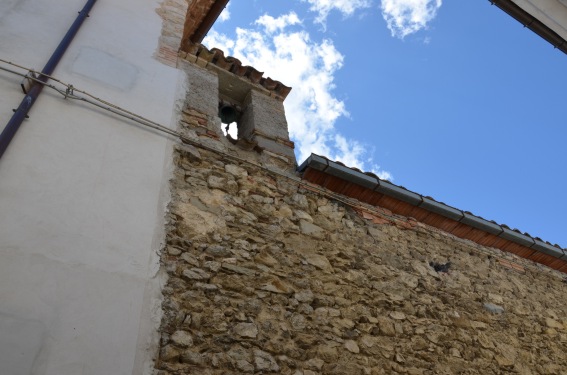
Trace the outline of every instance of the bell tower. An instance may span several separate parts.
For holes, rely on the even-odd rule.
[[[200,137],[205,137],[221,141],[225,146],[231,144],[242,150],[254,151],[265,157],[278,159],[289,167],[296,166],[294,143],[290,140],[283,102],[292,89],[278,81],[263,77],[263,73],[250,66],[243,66],[239,59],[232,57],[225,57],[222,51],[214,48],[210,50],[200,44],[193,44],[187,53],[182,52],[182,69],[186,72],[187,86],[186,107],[184,111],[183,122]],[[237,139],[228,135],[224,137],[222,126],[237,125]]]

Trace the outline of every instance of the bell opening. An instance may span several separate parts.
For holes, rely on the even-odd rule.
[[[237,139],[238,137],[238,126],[236,122],[231,122],[233,123],[226,124],[226,126],[223,126],[222,129],[223,133],[225,136],[229,136],[233,139]]]

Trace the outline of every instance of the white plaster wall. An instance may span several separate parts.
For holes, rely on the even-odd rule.
[[[163,220],[167,201],[171,143],[166,137],[88,105],[64,99],[49,89],[44,90],[0,162],[0,374],[24,374],[61,375],[138,374],[150,372],[153,350],[151,334],[159,324],[159,293],[161,285],[158,252],[164,235]],[[161,19],[154,10],[160,5],[158,0],[98,0],[54,74],[59,78],[95,95],[172,128],[183,82],[181,73],[156,61],[153,57],[161,30]],[[0,8],[0,57],[38,70],[42,68],[87,0],[1,0]],[[23,97],[19,77],[0,71],[0,131]]]
[[[567,40],[567,0],[513,0],[516,4],[536,18],[559,35],[564,39]]]

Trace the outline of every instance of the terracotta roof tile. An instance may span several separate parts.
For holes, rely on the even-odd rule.
[[[187,49],[187,53],[197,57],[220,68],[243,78],[247,79],[253,83],[261,86],[265,89],[271,92],[282,101],[288,96],[292,88],[285,85],[279,81],[274,80],[269,77],[263,77],[263,73],[251,66],[243,65],[241,61],[234,57],[230,56],[226,57],[223,51],[217,48],[209,49],[203,45],[198,43],[192,43]]]

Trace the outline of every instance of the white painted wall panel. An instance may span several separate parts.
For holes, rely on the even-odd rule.
[[[171,143],[163,136],[123,119],[82,103],[64,99],[50,90],[45,89],[0,162],[0,361],[3,374],[138,374],[148,369],[151,352],[149,335],[159,324],[157,302],[161,282],[157,252],[163,237],[163,221],[167,195]],[[163,65],[153,58],[161,31],[161,19],[154,10],[160,5],[157,0],[99,0],[53,75],[104,99],[168,126],[175,124],[175,107],[182,76],[176,69]],[[0,2],[0,58],[41,70],[87,0],[8,0]],[[21,78],[0,71],[0,131],[24,96],[19,86]]]

